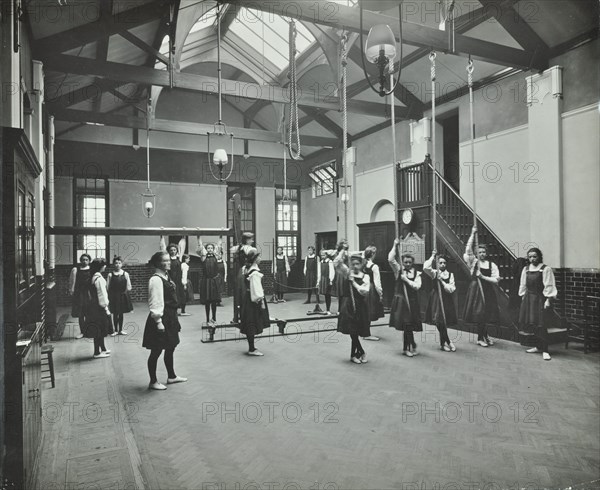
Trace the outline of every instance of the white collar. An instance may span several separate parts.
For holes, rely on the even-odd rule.
[[[112,271],[112,275],[120,275],[124,274],[125,271],[122,269],[119,271]]]
[[[528,266],[529,270],[533,271],[537,271],[541,270],[541,268],[545,265],[542,263],[540,263],[536,266],[530,263]]]
[[[154,274],[166,280],[168,280],[168,274],[164,271],[161,269],[155,269],[155,273]]]

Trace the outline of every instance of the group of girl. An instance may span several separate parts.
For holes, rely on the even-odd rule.
[[[115,256],[112,263],[113,269],[105,279],[102,273],[106,271],[107,262],[103,259],[91,259],[90,255],[83,253],[80,258],[80,265],[73,268],[70,278],[69,290],[72,297],[72,316],[79,319],[80,333],[77,338],[92,338],[94,342],[94,358],[110,357],[110,351],[105,347],[104,338],[108,335],[114,336],[128,334],[123,328],[125,313],[131,312],[133,308],[129,293],[132,289],[131,281],[128,273],[123,270],[123,261],[121,257]]]

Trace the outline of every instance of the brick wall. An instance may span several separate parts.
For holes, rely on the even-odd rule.
[[[147,301],[147,288],[148,282],[153,271],[148,265],[130,265],[124,268],[129,273],[132,285],[132,289],[130,295],[133,302],[143,302]],[[71,299],[68,293],[68,281],[72,266],[57,265],[55,272],[57,287],[57,306],[71,306]],[[263,285],[266,295],[271,295],[273,290],[273,275],[271,271],[272,264],[271,261],[266,260],[261,262],[260,267],[261,271],[264,275],[263,281]],[[197,265],[190,266],[190,277],[193,282],[194,291],[198,294],[198,282],[202,276],[202,268]],[[110,267],[106,269],[110,272]]]
[[[557,308],[562,315],[568,318],[572,318],[583,319],[583,304],[585,296],[600,296],[600,269],[554,269],[557,284],[558,294]]]

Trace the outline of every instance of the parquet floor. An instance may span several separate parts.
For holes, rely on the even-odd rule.
[[[203,306],[191,306],[191,317],[182,317],[182,342],[175,353],[176,372],[190,378],[186,384],[170,385],[164,393],[147,390],[146,351],[140,344],[147,311],[144,304],[135,304],[136,311],[126,316],[128,335],[106,339],[111,358],[93,360],[91,342],[72,339],[74,329],[68,325],[63,340],[54,343],[57,386],[43,385],[43,438],[38,467],[37,489],[201,489],[205,490],[398,489],[600,488],[600,356],[554,345],[552,362],[543,362],[540,355],[525,354],[522,346],[502,340],[488,350],[477,347],[468,333],[451,331],[459,350],[455,353],[439,352],[434,326],[417,339],[421,355],[411,359],[401,356],[401,333],[383,326],[374,329],[381,342],[363,342],[370,363],[358,366],[349,362],[350,339],[335,332],[259,340],[257,347],[266,354],[263,358],[247,357],[245,341],[202,344],[200,323],[204,317]],[[308,308],[299,299],[271,307],[271,315],[281,318],[303,316]],[[230,320],[231,306],[217,310],[221,318]],[[234,331],[220,330],[216,338],[235,337]],[[162,359],[159,363],[159,380],[167,381]],[[335,320],[319,320],[319,325],[335,324]],[[313,321],[301,325],[310,329]]]

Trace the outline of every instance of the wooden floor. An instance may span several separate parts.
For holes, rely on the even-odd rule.
[[[265,353],[265,357],[247,357],[245,341],[201,344],[204,309],[200,306],[188,307],[193,316],[182,317],[182,342],[175,352],[176,373],[190,378],[188,383],[169,386],[165,392],[148,391],[147,352],[140,344],[148,307],[136,303],[134,312],[126,316],[128,335],[106,339],[112,354],[109,359],[92,359],[92,342],[72,338],[79,329],[69,322],[62,341],[55,342],[56,389],[45,383],[42,401],[44,422],[36,489],[203,489],[207,490],[356,489],[566,488],[598,488],[600,484],[599,356],[554,345],[552,362],[544,362],[540,355],[526,354],[520,345],[502,340],[488,349],[475,346],[473,337],[463,332],[450,332],[459,350],[455,353],[440,352],[434,327],[417,337],[421,354],[413,359],[401,356],[401,333],[387,327],[374,328],[381,342],[363,342],[370,363],[358,366],[349,362],[350,339],[335,332],[259,340],[257,347]],[[271,316],[286,318],[304,316],[308,308],[297,295],[295,301],[271,307]],[[231,320],[231,305],[217,309],[221,320]],[[235,330],[220,330],[216,338],[235,338]],[[159,362],[159,380],[167,382],[162,358]],[[313,321],[295,326],[304,329],[315,328]],[[319,326],[335,325],[335,320],[319,320]]]

